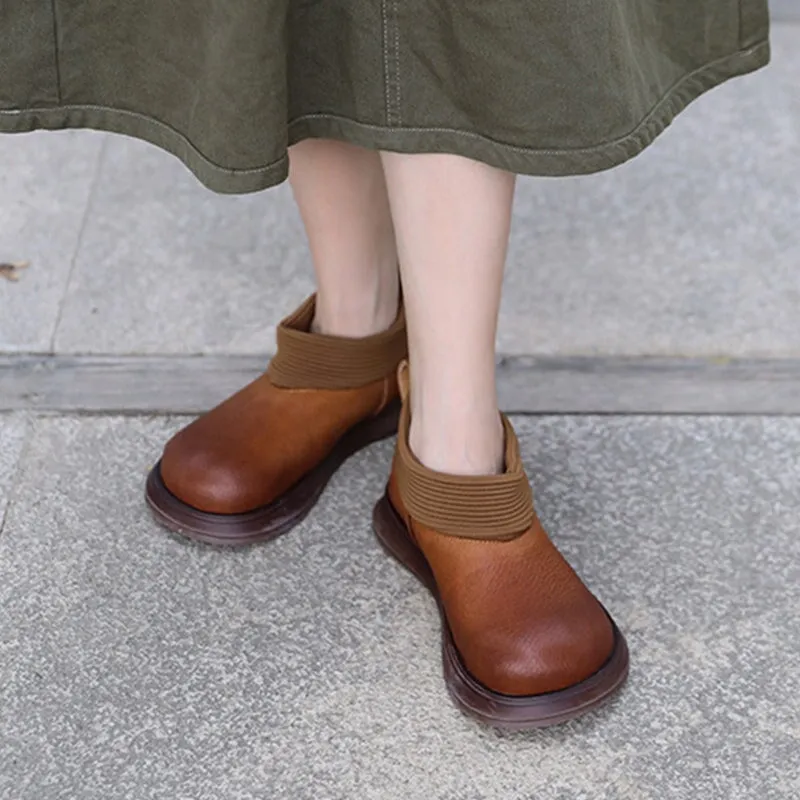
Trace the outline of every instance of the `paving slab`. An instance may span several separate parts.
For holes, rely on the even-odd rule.
[[[628,686],[610,707],[580,721],[533,734],[497,734],[460,715],[445,695],[440,673],[438,619],[434,604],[414,579],[382,554],[369,529],[369,513],[390,464],[390,441],[352,459],[335,478],[316,510],[296,531],[268,545],[232,553],[191,545],[163,533],[149,519],[142,503],[142,481],[165,439],[186,420],[178,418],[40,418],[30,443],[0,546],[0,795],[15,800],[227,799],[503,800],[695,800],[794,799],[800,792],[800,695],[800,633],[794,623],[800,598],[799,420],[767,418],[540,417],[516,420],[539,511],[555,541],[615,616],[630,640],[633,668]]]
[[[110,142],[91,218],[89,219],[56,341],[58,352],[105,353],[169,353],[268,352],[274,348],[274,327],[280,319],[313,290],[313,278],[301,221],[287,182],[267,192],[243,196],[218,196],[201,186],[177,159],[144,142],[117,136]]]
[[[556,354],[679,355],[792,356],[800,352],[797,310],[800,299],[800,234],[797,225],[800,198],[800,26],[776,25],[773,30],[773,62],[765,69],[717,88],[695,102],[645,153],[617,169],[596,175],[556,180],[521,180],[515,212],[499,339],[501,353]]]
[[[498,346],[506,354],[581,354],[786,356],[800,353],[795,311],[800,297],[800,236],[795,225],[800,201],[800,96],[795,89],[800,67],[800,26],[774,25],[772,66],[719,88],[696,102],[650,149],[626,165],[606,173],[566,180],[519,178]],[[262,353],[272,351],[274,324],[312,289],[310,262],[300,220],[286,184],[251,197],[219,197],[200,186],[177,160],[147,144],[118,137],[112,141],[56,340],[59,352],[102,353]]]
[[[800,22],[800,3],[796,0],[770,0],[770,9],[773,20],[778,21],[785,21]]]
[[[30,266],[22,272],[18,283],[0,278],[0,352],[49,352],[85,216],[91,189],[98,167],[105,134],[93,132],[67,132],[56,134],[38,133],[6,135],[0,141],[0,262],[29,262]]]
[[[8,502],[13,490],[17,466],[23,450],[30,426],[29,418],[23,414],[0,414],[0,534],[2,534]]]

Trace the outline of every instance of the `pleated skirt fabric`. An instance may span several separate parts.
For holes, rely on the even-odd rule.
[[[761,68],[770,61],[768,0],[126,0],[3,0],[0,4],[0,133],[87,127],[142,138],[176,155],[210,190],[241,194],[274,186],[288,177],[288,146],[308,137],[334,138],[372,148],[411,153],[434,152],[460,154],[519,174],[556,176],[589,173],[613,167],[639,154],[693,99],[726,80]]]

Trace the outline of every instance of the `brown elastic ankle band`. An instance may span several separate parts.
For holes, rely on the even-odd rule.
[[[285,388],[338,389],[358,388],[391,375],[407,353],[407,346],[404,311],[401,303],[397,318],[390,328],[380,333],[365,338],[349,338],[309,332],[315,311],[316,295],[312,295],[294,313],[283,320],[277,328],[277,352],[267,368],[272,384]]]
[[[506,446],[506,470],[504,474],[489,476],[458,476],[436,472],[425,467],[411,452],[408,442],[409,419],[408,402],[405,397],[398,431],[397,454],[394,467],[397,484],[403,503],[413,520],[440,533],[463,538],[490,540],[510,540],[525,532],[533,523],[534,513],[531,488],[520,459],[518,442],[510,422],[503,416]]]

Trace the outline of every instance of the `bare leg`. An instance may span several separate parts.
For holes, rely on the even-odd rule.
[[[411,384],[410,446],[419,460],[431,469],[452,474],[489,474],[503,470],[503,434],[498,408],[495,375],[495,341],[504,266],[506,260],[516,175],[461,156],[446,154],[408,154],[381,152],[397,239],[408,329]]]
[[[318,289],[314,330],[346,337],[364,337],[388,328],[396,318],[398,298],[397,254],[393,226],[379,153],[347,143],[325,139],[306,139],[290,147],[289,181],[307,233]]]

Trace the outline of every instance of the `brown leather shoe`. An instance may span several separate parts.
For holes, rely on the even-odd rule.
[[[277,331],[277,352],[263,375],[176,434],[167,444],[162,457],[148,477],[145,496],[157,522],[176,532],[214,545],[244,545],[271,539],[291,529],[308,514],[336,469],[355,451],[396,432],[399,408],[396,371],[407,350],[403,308],[388,331],[361,340],[310,333],[316,297],[312,296],[292,315],[281,322]]]
[[[403,405],[392,472],[385,496],[374,509],[374,532],[387,551],[415,574],[436,598],[442,618],[444,678],[456,705],[485,722],[512,729],[541,727],[575,718],[604,701],[623,684],[629,667],[626,641],[611,618],[552,544],[538,520],[513,428],[503,416],[506,439],[505,474],[494,476],[452,476],[428,470],[415,457],[408,446],[407,368],[404,362],[399,371]]]

